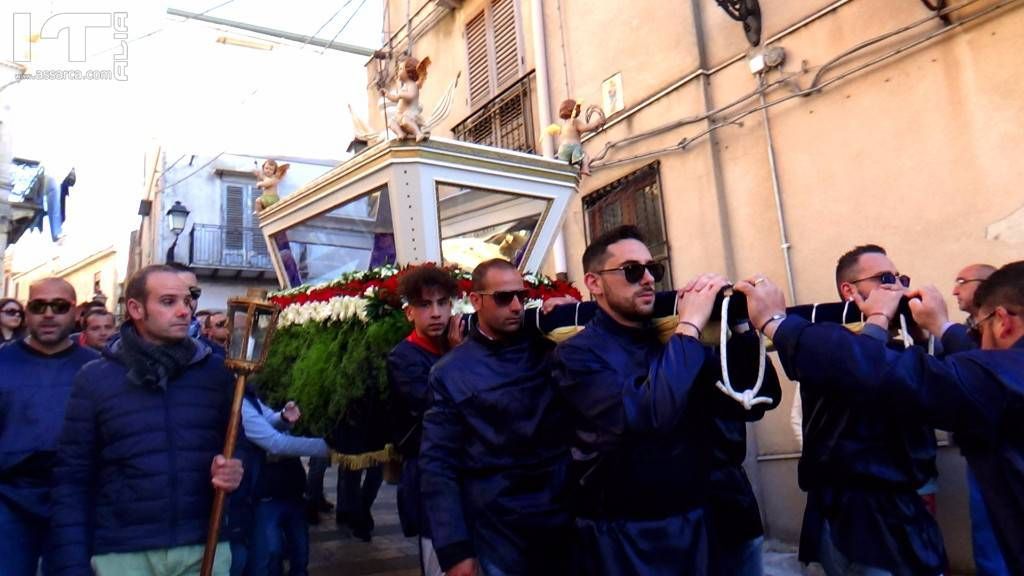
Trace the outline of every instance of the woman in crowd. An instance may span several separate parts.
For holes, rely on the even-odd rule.
[[[25,332],[25,321],[24,308],[17,300],[10,298],[0,299],[0,346],[22,338]]]

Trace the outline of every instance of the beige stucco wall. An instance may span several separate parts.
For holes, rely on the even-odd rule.
[[[833,274],[836,257],[855,245],[873,241],[885,245],[902,272],[912,276],[916,285],[935,284],[948,294],[958,268],[978,260],[998,265],[1024,257],[1024,93],[1024,2],[1017,2],[818,92],[768,109],[782,202],[791,250],[794,287],[800,303],[835,300]],[[543,2],[552,106],[568,96],[599,105],[601,81],[620,71],[626,110],[608,119],[612,122],[668,86],[691,75],[691,80],[589,140],[585,148],[593,155],[607,143],[680,118],[693,117],[745,95],[758,86],[745,61],[748,46],[740,26],[712,2],[698,0],[609,2],[550,0]],[[678,151],[658,156],[674,279],[677,284],[704,270],[720,271],[737,278],[763,271],[783,284],[786,280],[763,121],[758,112]],[[782,74],[793,74],[793,85],[768,92],[770,101],[809,85],[819,66],[858,43],[930,15],[921,2],[885,0],[806,0],[779,2],[763,0],[764,37],[787,52]],[[754,427],[760,461],[756,469],[769,535],[793,541],[798,536],[802,495],[795,487],[795,443],[788,422],[792,388],[787,386],[784,404]],[[469,0],[415,43],[417,56],[430,55],[435,63],[423,95],[427,108],[458,70],[464,70],[456,105],[439,135],[471,113],[466,102],[464,22],[480,10],[484,0]],[[971,569],[961,459],[953,448],[941,449],[940,517],[955,572]],[[584,180],[564,224],[570,278],[581,279],[579,257],[585,246],[581,197],[649,163],[649,159],[600,170]],[[934,19],[838,63],[825,80],[943,27]],[[708,128],[702,121],[618,149],[609,160],[671,146]],[[529,0],[519,0],[528,70],[534,69]],[[392,22],[405,22],[404,7],[391,2]],[[980,0],[953,21],[996,2]],[[695,21],[703,32],[703,69]],[[734,111],[757,104],[756,97]]]

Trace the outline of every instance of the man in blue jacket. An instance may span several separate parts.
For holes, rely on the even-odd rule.
[[[563,413],[559,406],[548,360],[551,342],[522,333],[523,303],[527,293],[519,270],[505,260],[489,260],[474,269],[471,301],[478,314],[478,322],[466,340],[435,364],[428,379],[433,399],[423,418],[423,433],[420,451],[421,489],[430,530],[440,565],[448,576],[503,575],[563,575],[568,570],[570,517],[563,496],[568,450],[564,433]]]
[[[449,271],[433,266],[422,266],[409,272],[401,278],[398,291],[405,304],[405,316],[414,326],[408,337],[393,348],[388,357],[388,376],[394,407],[394,443],[402,457],[402,467],[397,499],[400,522],[405,536],[420,538],[421,573],[427,576],[440,576],[442,572],[431,542],[429,528],[423,514],[420,490],[419,456],[423,416],[429,405],[428,377],[432,367],[449,349],[461,339],[461,328],[452,315],[452,301],[458,286]]]
[[[934,427],[917,418],[894,417],[878,410],[875,404],[856,402],[831,394],[824,380],[845,378],[845,368],[837,364],[830,371],[804,374],[799,379],[803,413],[804,442],[798,472],[800,486],[808,495],[801,535],[800,558],[804,562],[820,562],[830,576],[850,569],[873,570],[872,574],[903,574],[936,575],[942,573],[946,565],[945,551],[939,527],[917,490],[937,476]],[[856,307],[875,289],[900,292],[911,283],[909,277],[903,276],[881,246],[868,244],[856,247],[839,258],[835,271],[836,288],[841,298]],[[889,325],[896,317],[890,313],[887,318],[879,316],[862,333],[883,343],[889,343]],[[859,308],[864,318],[874,311]]]
[[[581,333],[559,345],[555,357],[556,379],[569,406],[575,434],[572,444],[577,560],[582,574],[640,574],[656,576],[708,573],[708,547],[705,509],[708,505],[713,420],[716,416],[742,420],[759,418],[764,410],[756,407],[777,404],[781,393],[772,367],[765,365],[763,397],[751,398],[752,411],[715,389],[722,377],[719,354],[701,343],[702,332],[709,319],[719,292],[729,283],[720,276],[705,273],[678,291],[678,326],[665,344],[651,321],[655,302],[654,283],[664,275],[664,265],[654,261],[637,228],[626,226],[611,230],[593,241],[583,255],[586,285],[600,308]],[[757,354],[741,353],[735,345],[754,336],[749,333],[729,340],[731,361],[750,364]],[[723,533],[736,528],[724,525]]]
[[[74,325],[76,296],[73,287],[63,279],[49,278],[31,284],[26,311],[27,337],[0,349],[0,486],[0,562],[3,574],[14,576],[34,576],[47,539],[52,471],[56,453],[57,442],[74,376],[84,364],[99,357],[96,353],[73,342],[69,337]]]
[[[870,336],[856,335],[837,325],[811,324],[797,317],[785,317],[783,293],[773,284],[759,275],[736,286],[747,295],[749,315],[772,338],[789,375],[837,399],[868,406],[893,418],[918,421],[956,433],[962,451],[977,477],[1001,551],[1012,574],[1024,574],[1024,464],[1024,437],[1019,430],[1024,414],[1024,260],[1008,264],[993,274],[974,294],[980,317],[973,330],[981,349],[951,354],[940,361],[918,348],[895,352]],[[909,305],[918,324],[933,333],[942,336],[946,304],[934,288],[908,292],[880,285],[865,298],[856,297],[870,324],[886,329],[904,294],[912,298]]]
[[[212,355],[209,346],[187,336],[193,309],[189,286],[173,268],[154,264],[139,271],[129,279],[125,292],[126,308],[131,320],[122,326],[119,338],[105,350],[103,358],[84,367],[75,378],[59,443],[53,495],[53,573],[71,575],[157,574],[197,570],[202,558],[214,488],[234,491],[243,476],[241,462],[220,456],[230,412],[234,379],[219,356]],[[228,575],[231,553],[225,541],[218,548],[214,573]]]

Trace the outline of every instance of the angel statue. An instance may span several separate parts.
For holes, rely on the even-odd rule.
[[[450,113],[456,89],[461,75],[460,71],[449,84],[431,113],[421,131],[428,134],[435,127],[445,120]],[[353,127],[353,132],[355,139],[365,142],[367,146],[373,146],[388,139],[387,129],[381,130],[376,130],[363,118],[356,114],[349,103],[348,107]],[[398,117],[396,106],[382,92],[382,96],[378,104],[382,110],[385,118],[390,119]],[[394,129],[396,124],[392,122],[389,128]]]
[[[562,125],[553,124],[546,129],[551,135],[560,135],[557,158],[579,167],[581,175],[586,176],[590,175],[590,160],[582,149],[581,138],[584,133],[603,129],[606,119],[604,112],[599,107],[592,105],[587,107],[585,118],[580,118],[582,104],[573,99],[564,100],[559,109],[559,117],[563,120]]]
[[[428,56],[421,61],[409,56],[399,64],[398,78],[400,83],[396,91],[381,90],[381,94],[388,100],[398,104],[396,114],[389,124],[389,128],[401,139],[414,138],[416,142],[421,142],[429,136],[427,125],[422,116],[422,107],[419,101],[420,90],[427,76],[427,70],[431,62]]]
[[[279,182],[283,179],[291,164],[286,163],[279,165],[275,160],[267,159],[263,164],[261,170],[254,171],[258,181],[257,186],[262,192],[260,196],[255,200],[255,213],[258,213],[274,204],[280,199],[277,191]]]

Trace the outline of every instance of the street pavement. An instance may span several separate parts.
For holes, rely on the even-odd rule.
[[[322,514],[320,525],[311,527],[311,559],[309,572],[311,576],[416,576],[420,574],[418,560],[417,539],[403,537],[400,527],[395,504],[396,487],[384,483],[372,511],[376,526],[371,543],[367,543],[353,537],[344,529],[339,530],[335,524],[333,514]],[[765,547],[765,576],[797,576],[801,574],[794,547],[770,540]],[[336,468],[331,468],[325,479],[328,497],[333,500],[336,483]]]

